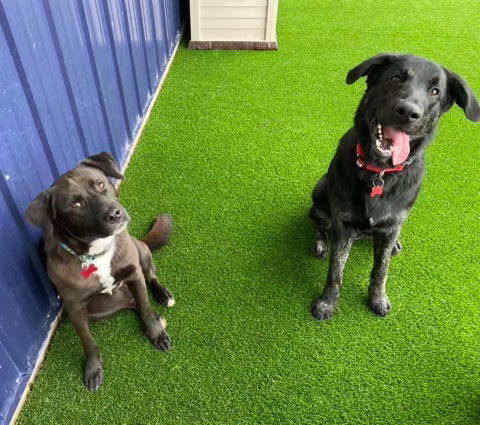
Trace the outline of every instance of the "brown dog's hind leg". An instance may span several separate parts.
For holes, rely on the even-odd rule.
[[[101,320],[119,311],[126,309],[136,310],[136,306],[135,301],[130,291],[124,283],[128,278],[134,276],[136,272],[136,267],[132,264],[128,265],[116,270],[113,275],[115,282],[120,282],[120,284],[117,288],[113,290],[112,294],[97,294],[90,299],[87,305],[88,318],[92,320]]]
[[[127,285],[133,296],[137,306],[137,310],[144,325],[146,334],[155,348],[166,351],[171,347],[171,341],[169,336],[165,330],[165,324],[152,310],[148,299],[144,275],[142,273],[138,273],[137,275],[127,280]]]
[[[175,303],[174,297],[170,291],[160,283],[156,276],[155,272],[156,272],[151,253],[147,245],[143,242],[135,239],[134,241],[139,254],[139,260],[146,282],[150,289],[155,300],[166,308],[172,307]]]
[[[171,292],[165,287],[161,285],[157,278],[154,276],[148,280],[148,285],[152,293],[152,294],[156,301],[165,307],[168,308],[172,307],[175,303],[175,299]]]
[[[126,284],[122,284],[121,286],[113,291],[112,295],[104,294],[97,294],[90,300],[87,306],[88,318],[92,320],[101,320],[119,311],[126,309],[136,310],[136,303]]]

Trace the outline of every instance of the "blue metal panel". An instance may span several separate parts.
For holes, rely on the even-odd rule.
[[[31,200],[43,190],[47,189],[57,177],[87,156],[102,151],[111,151],[121,164],[125,158],[180,35],[181,17],[185,18],[186,2],[182,0],[15,0],[0,0],[0,117],[0,138],[2,145],[0,152],[0,237],[0,248],[0,425],[8,423],[31,374],[52,322],[60,308],[59,300],[44,268],[40,242],[41,232],[24,223],[23,215]]]
[[[150,83],[152,87],[155,87],[161,65],[155,37],[155,29],[152,24],[153,20],[151,16],[151,12],[152,0],[137,0],[137,9],[140,13],[139,14],[142,22],[142,26],[144,34],[144,42],[150,67]]]
[[[67,92],[70,108],[74,117],[76,127],[82,146],[85,155],[104,150],[109,150],[107,135],[105,128],[101,121],[101,111],[94,89],[95,85],[91,72],[84,72],[88,67],[88,54],[85,48],[85,43],[81,33],[80,18],[75,5],[70,2],[56,2],[51,5],[48,1],[43,0],[43,5],[49,28],[50,33],[58,59],[58,63],[60,68]]]
[[[158,0],[158,2],[150,3],[150,9],[154,39],[155,46],[158,52],[159,62],[159,69],[163,70],[165,64],[166,66],[169,49],[169,44],[166,32],[166,20],[164,11],[159,10],[159,3],[163,3],[163,0]]]
[[[45,131],[47,140],[64,140],[56,149],[52,149],[54,159],[60,173],[65,172],[71,163],[73,157],[76,161],[84,156],[71,112],[65,87],[53,44],[50,36],[45,14],[41,2],[33,2],[25,0],[3,2],[6,14],[25,74],[33,96],[33,102],[39,114],[39,118]]]

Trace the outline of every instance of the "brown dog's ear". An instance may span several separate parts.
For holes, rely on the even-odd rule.
[[[33,225],[41,228],[45,231],[50,227],[51,221],[50,211],[51,195],[50,191],[44,191],[33,200],[28,207],[25,215],[26,219],[29,223]]]
[[[447,75],[447,83],[448,101],[447,110],[454,102],[463,109],[466,117],[470,120],[476,122],[480,122],[480,107],[476,98],[473,92],[468,85],[465,80],[456,74],[444,69]]]
[[[385,54],[380,54],[369,59],[368,59],[349,71],[346,78],[346,83],[351,84],[355,83],[358,79],[371,73],[373,69],[384,64],[389,61],[392,61],[399,56],[398,55],[389,53],[383,53]]]
[[[109,153],[103,152],[96,155],[91,156],[81,162],[81,164],[97,168],[103,171],[107,176],[112,177],[118,179],[123,179],[123,176],[118,169],[117,163],[113,157]]]

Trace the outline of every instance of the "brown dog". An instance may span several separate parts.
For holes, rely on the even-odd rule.
[[[171,218],[167,215],[159,216],[150,232],[141,242],[130,236],[126,228],[130,219],[126,211],[119,203],[116,190],[107,177],[123,179],[112,156],[104,152],[83,160],[77,167],[63,175],[46,191],[40,194],[29,206],[25,217],[30,223],[43,229],[48,274],[56,287],[71,320],[81,340],[86,358],[84,381],[89,390],[96,391],[102,383],[104,376],[100,353],[90,332],[88,319],[101,319],[123,309],[137,310],[145,327],[146,334],[156,348],[165,351],[171,347],[170,338],[165,330],[166,322],[152,311],[147,295],[146,282],[151,288],[154,298],[166,307],[172,307],[175,301],[170,292],[160,284],[156,277],[151,252],[167,243],[171,229]]]

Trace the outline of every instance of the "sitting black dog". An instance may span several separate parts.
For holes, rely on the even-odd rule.
[[[326,285],[321,296],[312,306],[312,314],[318,321],[330,318],[338,302],[344,267],[353,241],[364,236],[374,238],[374,261],[369,289],[369,304],[373,311],[383,317],[392,309],[385,290],[390,256],[399,253],[401,246],[398,239],[401,227],[416,199],[423,179],[425,149],[433,137],[440,116],[455,103],[461,107],[469,121],[480,121],[480,107],[473,93],[464,80],[457,75],[434,63],[412,55],[392,54],[381,54],[365,61],[350,71],[346,79],[347,84],[352,84],[362,77],[367,75],[367,88],[358,108],[353,127],[342,138],[327,173],[319,181],[313,191],[313,205],[309,214],[317,230],[315,255],[320,258],[326,257],[329,243],[331,252]]]

